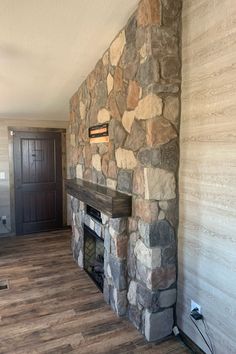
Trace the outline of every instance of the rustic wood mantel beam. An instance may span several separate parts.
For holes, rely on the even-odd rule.
[[[125,217],[131,216],[132,210],[132,197],[128,195],[115,191],[106,187],[95,184],[79,179],[66,179],[65,184],[66,192],[76,198],[97,209],[101,211],[112,218]]]

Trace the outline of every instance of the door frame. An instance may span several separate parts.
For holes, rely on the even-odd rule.
[[[16,219],[15,210],[15,194],[14,171],[14,155],[13,146],[14,132],[25,132],[40,133],[38,132],[47,133],[51,132],[56,133],[61,133],[62,160],[62,180],[66,179],[66,129],[60,128],[55,128],[21,127],[17,127],[9,126],[8,129],[9,158],[9,172],[10,194],[10,211],[11,227],[11,231],[10,235],[16,235],[16,226],[15,217]],[[64,182],[62,185],[62,196],[63,214],[62,218],[63,226],[65,226],[67,222],[67,206],[65,188],[64,189]]]

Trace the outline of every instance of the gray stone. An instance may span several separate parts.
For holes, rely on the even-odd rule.
[[[162,167],[161,162],[162,162],[161,157],[162,157],[161,152],[161,148],[156,148],[151,150],[151,165],[155,167]]]
[[[138,233],[134,232],[133,231],[130,235],[128,243],[128,247],[127,264],[127,268],[129,277],[134,279],[136,274],[136,259],[134,255],[134,249],[139,236],[138,237]]]
[[[124,142],[126,138],[127,134],[124,128],[123,127],[121,122],[116,119],[112,119],[109,125],[109,135],[110,139],[114,140],[114,144],[116,148],[119,147],[123,146]]]
[[[111,239],[110,234],[108,229],[106,227],[104,237],[104,247],[108,253],[108,254],[110,253],[111,243]]]
[[[145,42],[146,36],[146,29],[143,27],[138,27],[136,33],[136,47],[138,51],[141,48]]]
[[[169,245],[174,241],[175,241],[175,236],[173,227],[165,220],[156,221],[151,224],[147,224],[143,222],[140,219],[139,224],[139,230],[142,237],[146,246],[149,247],[154,247],[158,246],[161,247],[165,247]]]
[[[161,146],[161,167],[170,171],[174,171],[175,172],[177,170],[179,161],[179,150],[178,139],[174,139],[168,143]],[[155,166],[154,162],[153,165],[154,166]]]
[[[128,315],[129,319],[138,330],[140,329],[141,325],[142,316],[142,312],[139,310],[137,306],[134,306],[130,305],[128,311]]]
[[[132,125],[130,133],[126,139],[124,147],[127,149],[129,149],[135,151],[139,150],[145,143],[146,141],[146,134],[142,127],[140,123],[135,120],[134,120]]]
[[[172,264],[176,264],[176,246],[175,242],[168,247],[162,250],[162,266],[167,266]]]
[[[110,302],[110,287],[106,279],[104,279],[103,288],[103,296],[106,303],[109,304]]]
[[[132,185],[133,175],[133,171],[127,170],[119,170],[118,175],[118,180],[117,189],[122,192],[128,193],[132,193]]]
[[[71,207],[74,213],[77,213],[79,210],[79,200],[76,198],[72,198],[71,203]]]
[[[176,289],[168,289],[170,290],[161,291],[158,299],[158,303],[161,308],[165,308],[170,307],[174,305],[176,301]]]
[[[170,0],[162,0],[162,16],[164,24],[164,25],[168,25],[167,26],[172,24],[174,19],[180,14],[182,1],[180,0],[174,0],[176,1]]]
[[[127,298],[130,304],[132,305],[136,305],[137,291],[137,283],[134,281],[132,279],[129,285],[128,293],[127,294]]]
[[[97,174],[97,182],[100,186],[101,185],[105,186],[106,184],[106,180],[103,174],[101,173],[103,172],[98,171]]]
[[[129,45],[131,43],[135,43],[136,37],[137,23],[136,18],[134,15],[129,21],[126,27],[125,32],[126,40],[126,44]]]
[[[125,230],[126,232],[127,226],[127,219],[125,218],[111,218],[109,222],[110,227],[118,234],[120,234],[124,232]]]
[[[137,51],[134,44],[132,43],[129,44],[125,46],[123,54],[121,60],[121,66],[125,68],[125,69],[128,68],[130,64],[136,63],[137,67],[138,66],[138,62]],[[137,68],[136,71],[137,73]]]
[[[161,62],[161,74],[164,79],[175,79],[179,77],[180,67],[180,62],[177,56],[168,56],[164,58],[163,58]]]
[[[96,222],[94,222],[94,230],[96,234],[100,237],[102,237],[102,228],[101,224],[100,224]]]
[[[158,58],[162,55],[178,55],[178,39],[174,32],[173,31],[166,28],[160,28],[156,26],[152,26],[151,31],[151,38],[153,55]]]
[[[152,151],[150,149],[146,148],[142,149],[138,152],[138,153],[137,157],[139,161],[142,165],[146,166],[150,165],[152,156]]]
[[[123,93],[119,92],[120,93],[117,93],[115,98],[119,112],[121,117],[122,117],[126,109],[126,102],[127,98]]]
[[[69,170],[70,176],[70,178],[75,178],[76,176],[76,166],[70,166]]]
[[[173,309],[171,308],[165,310],[161,312],[153,313],[148,310],[145,311],[145,336],[148,341],[156,341],[164,338],[172,333],[173,323]]]
[[[157,94],[162,93],[178,93],[179,91],[179,85],[177,84],[163,84],[156,83],[149,85],[145,90],[144,88],[144,93],[145,95],[151,93]]]
[[[96,104],[98,108],[102,108],[105,107],[107,99],[107,87],[106,82],[102,81],[100,81],[96,86],[95,90],[96,94]]]
[[[115,308],[115,310],[118,316],[123,316],[126,314],[127,310],[127,291],[119,291],[118,289],[114,288],[113,292],[113,296]]]
[[[159,79],[159,65],[158,61],[154,58],[152,57],[148,57],[140,66],[137,75],[137,79],[141,86],[144,87],[148,85],[158,81]]]
[[[139,283],[137,285],[137,299],[138,303],[144,307],[144,308],[148,309],[153,312],[155,312],[159,309],[158,300],[159,296],[159,292],[157,291],[154,292],[144,286]]]
[[[139,64],[139,60],[137,58],[136,60],[132,62],[128,65],[125,67],[124,72],[124,79],[127,80],[134,80],[136,74],[138,69]]]
[[[126,289],[127,285],[126,280],[126,265],[125,261],[121,261],[116,258],[112,255],[109,256],[109,261],[113,283],[115,287],[116,288],[120,291]]]

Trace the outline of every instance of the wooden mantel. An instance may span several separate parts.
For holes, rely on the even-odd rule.
[[[124,217],[131,216],[132,208],[132,200],[131,196],[124,194],[102,186],[95,184],[79,179],[66,179],[65,182],[66,192],[81,201],[101,211],[105,214],[113,218]]]

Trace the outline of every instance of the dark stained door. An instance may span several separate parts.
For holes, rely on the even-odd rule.
[[[16,234],[24,234],[43,231],[62,227],[62,172],[61,149],[61,134],[48,132],[14,132],[14,158],[15,200],[16,230]]]

